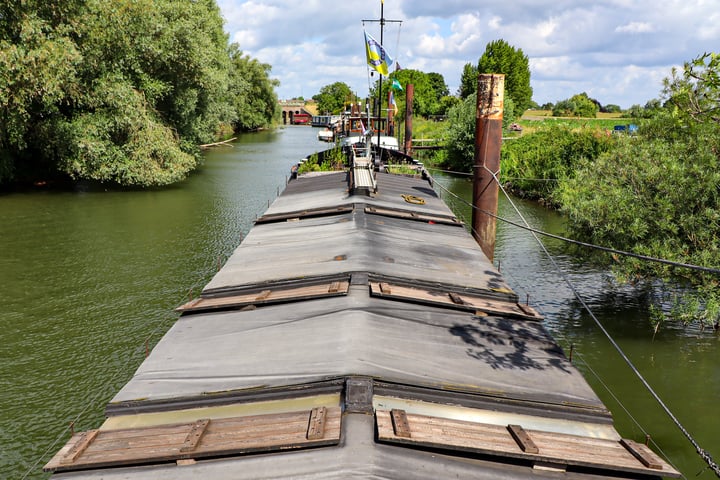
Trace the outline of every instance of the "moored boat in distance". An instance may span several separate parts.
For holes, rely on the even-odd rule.
[[[106,408],[107,419],[98,429],[76,433],[45,467],[63,480],[170,479],[342,478],[429,479],[445,478],[572,479],[679,477],[679,473],[644,445],[619,436],[610,413],[543,326],[540,314],[523,302],[432,188],[432,179],[410,157],[371,145],[366,139],[363,146],[345,147],[346,168],[335,172],[315,172],[292,179],[197,298],[180,307],[181,316]],[[391,175],[382,167],[389,160],[418,168],[419,175]]]

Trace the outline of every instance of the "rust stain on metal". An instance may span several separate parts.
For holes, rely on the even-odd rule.
[[[479,75],[478,89],[477,118],[484,117],[490,119],[502,119],[504,106],[504,84],[505,76],[497,74]]]

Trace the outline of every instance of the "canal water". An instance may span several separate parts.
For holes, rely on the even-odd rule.
[[[71,430],[95,429],[102,421],[104,406],[131,376],[146,354],[178,317],[173,309],[201,290],[285,184],[290,166],[304,156],[327,147],[316,140],[316,131],[308,127],[288,127],[275,131],[241,135],[232,147],[219,147],[205,154],[205,164],[187,180],[170,188],[138,191],[107,191],[82,183],[72,192],[41,191],[0,195],[0,415],[0,478],[46,478],[40,468],[68,438]],[[654,336],[648,317],[648,303],[655,293],[651,288],[616,285],[607,273],[578,263],[557,241],[543,240],[561,274],[529,233],[501,222],[498,226],[496,261],[512,287],[545,315],[547,327],[567,352],[573,344],[574,360],[613,413],[623,436],[644,442],[646,431],[687,478],[715,478],[684,438],[620,358],[566,283],[566,278],[685,427],[716,459],[720,459],[720,414],[720,340],[718,335],[693,328],[665,327]],[[529,223],[540,230],[563,233],[562,217],[531,203],[514,200]],[[436,181],[463,199],[470,199],[471,185],[466,178],[437,174]],[[461,201],[444,193],[459,215],[469,219],[470,209]],[[510,202],[501,198],[499,215],[518,222]]]

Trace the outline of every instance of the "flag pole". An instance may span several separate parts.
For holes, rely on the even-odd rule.
[[[379,124],[380,126],[383,116],[383,104],[382,86],[383,80],[383,76],[381,72],[379,75],[378,106]],[[381,0],[380,28],[380,42],[381,46],[384,45],[384,26],[385,22],[384,15],[384,0]],[[378,149],[381,145],[381,138],[380,129],[378,129],[378,139],[377,137]]]
[[[387,22],[402,23],[402,20],[387,20],[384,16],[384,0],[381,0],[381,14],[379,20],[363,20],[363,22],[380,22],[380,45],[382,46],[384,39],[384,27]],[[378,90],[377,100],[378,102],[378,112],[379,120],[383,120],[383,97],[382,92],[383,74],[378,71],[379,75]],[[378,148],[380,145],[380,138],[381,132],[378,128]]]

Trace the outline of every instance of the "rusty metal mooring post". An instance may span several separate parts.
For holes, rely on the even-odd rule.
[[[413,110],[414,88],[414,84],[408,84],[406,87],[406,97],[405,120],[404,152],[408,155],[412,155],[412,124]]]
[[[493,215],[497,214],[498,194],[499,189],[494,177],[499,173],[502,136],[502,127],[504,96],[504,75],[498,74],[480,74],[478,80],[477,106],[475,140],[475,157],[474,166],[472,234],[489,260],[493,262],[496,231],[496,224],[495,217],[484,212],[489,212]]]

